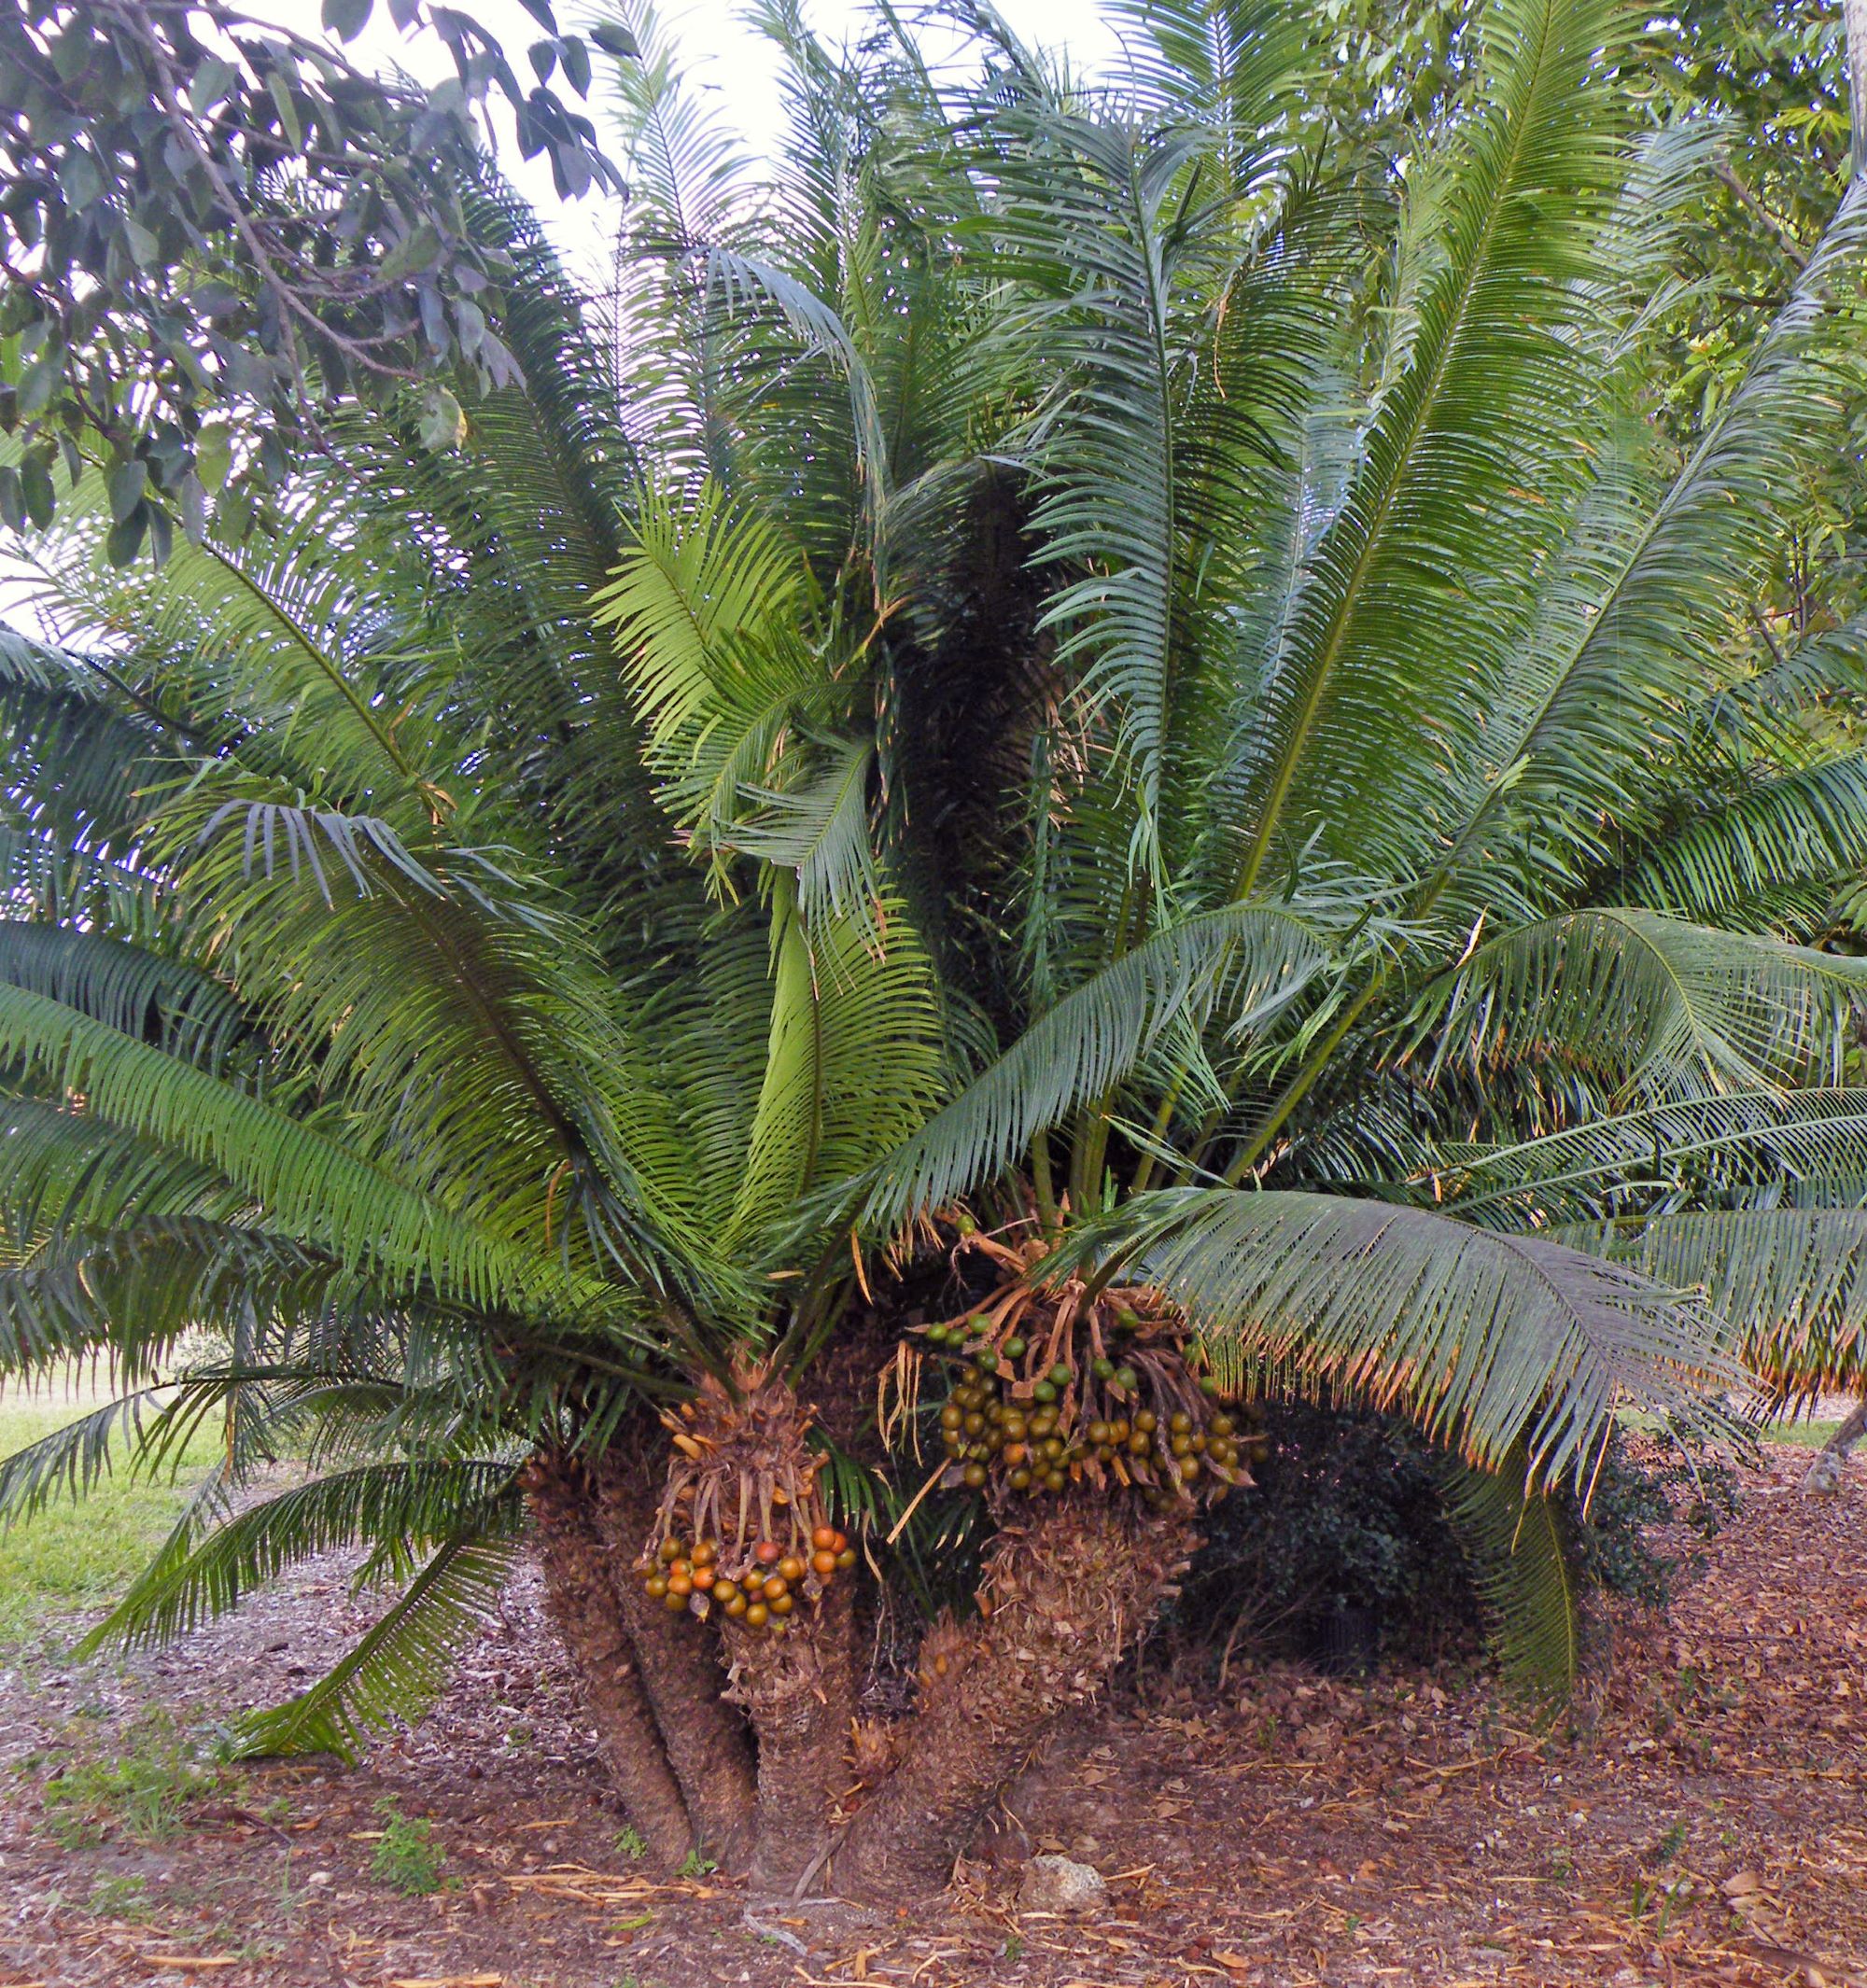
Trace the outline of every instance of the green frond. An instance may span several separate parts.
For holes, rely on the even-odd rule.
[[[161,1415],[161,1389],[145,1388],[121,1395],[84,1414],[0,1461],[0,1527],[33,1516],[59,1498],[80,1498],[117,1467],[116,1449],[126,1443],[133,1463],[146,1448],[145,1420]]]
[[[1732,1324],[1745,1366],[1778,1399],[1807,1403],[1824,1392],[1867,1393],[1867,1213],[1861,1208],[1785,1207],[1676,1211],[1605,1223],[1566,1225],[1551,1232],[1555,1240],[1610,1258],[1671,1287],[1694,1289]]]
[[[654,763],[667,781],[666,802],[676,819],[710,842],[721,840],[740,812],[745,789],[769,780],[781,733],[797,718],[821,722],[838,715],[849,693],[835,685],[801,560],[768,519],[734,510],[711,484],[689,503],[645,497],[636,542],[596,603],[597,620],[611,628],[651,737]]]
[[[825,749],[823,770],[797,790],[788,792],[748,787],[744,793],[758,810],[728,829],[721,839],[740,852],[793,873],[798,914],[813,932],[835,921],[852,920],[871,929],[881,890],[870,827],[870,782],[875,771],[875,749],[871,740],[854,739],[834,742]]]
[[[232,988],[186,959],[152,951],[101,931],[80,927],[0,919],[0,981],[71,1007],[113,1029],[150,1043],[169,1054],[212,1070],[219,1066],[246,1022]]]
[[[1428,1211],[1308,1193],[1186,1188],[1143,1195],[1075,1235],[1059,1259],[1060,1270],[1117,1262],[1186,1309],[1222,1372],[1264,1374],[1278,1386],[1398,1411],[1474,1463],[1496,1469],[1521,1444],[1527,1457],[1525,1485],[1552,1487],[1567,1475],[1583,1479],[1606,1419],[1622,1405],[1665,1408],[1737,1377],[1720,1321],[1699,1301],[1592,1254],[1538,1238],[1487,1231]]]
[[[1461,1217],[1519,1222],[1526,1212],[1559,1221],[1596,1214],[1621,1190],[1684,1198],[1749,1195],[1852,1200],[1867,1177],[1867,1091],[1843,1088],[1727,1092],[1593,1117],[1537,1137],[1446,1152],[1432,1183]]]
[[[460,1218],[438,1199],[405,1186],[385,1168],[360,1157],[329,1133],[178,1059],[41,995],[0,985],[0,1054],[28,1058],[106,1121],[213,1168],[261,1201],[277,1230],[328,1249],[342,1260],[372,1266],[387,1279],[421,1279],[475,1303],[527,1302],[558,1281],[540,1257]]]
[[[244,1715],[234,1729],[235,1757],[246,1758],[328,1753],[350,1761],[358,1757],[372,1733],[421,1715],[445,1686],[456,1652],[491,1620],[499,1591],[512,1573],[519,1548],[498,1533],[504,1514],[495,1506],[485,1511],[484,1524],[460,1533],[444,1543],[399,1599],[346,1656],[308,1690],[273,1710]]]
[[[1486,943],[1428,999],[1443,1007],[1437,1058],[1468,1057],[1476,1064],[1565,1057],[1592,1071],[1615,1090],[1649,1099],[1814,1082],[1837,1074],[1855,1007],[1867,991],[1867,960],[1788,945],[1770,936],[1705,928],[1635,906],[1582,909],[1511,930]]]
[[[63,832],[38,804],[38,785],[20,810],[24,819],[10,822],[0,818],[0,889],[13,916],[108,931],[136,941],[160,939],[173,923],[170,881],[140,856],[121,857]]]
[[[750,1131],[744,1177],[730,1233],[736,1239],[790,1224],[814,1193],[857,1175],[912,1135],[941,1100],[945,1071],[940,1009],[930,961],[898,903],[881,902],[875,921],[853,917],[814,929],[806,924],[788,884],[774,888],[771,1022],[762,1090]]]
[[[413,408],[394,422],[372,418],[332,423],[342,455],[358,483],[345,502],[368,529],[371,559],[386,541],[392,566],[411,538],[431,551],[419,588],[403,590],[404,608],[420,598],[434,651],[423,688],[436,688],[476,755],[472,779],[449,788],[450,800],[497,799],[502,837],[512,834],[515,817],[548,838],[559,862],[554,883],[589,920],[598,922],[618,970],[667,974],[702,905],[696,878],[667,845],[638,722],[610,644],[589,609],[622,553],[644,467],[619,388],[601,311],[567,278],[538,221],[509,190],[491,182],[469,205],[469,225],[512,269],[498,330],[522,371],[523,382],[475,399],[462,446],[437,452],[421,443]]]
[[[1258,717],[1243,753],[1252,802],[1240,833],[1236,875],[1241,895],[1319,833],[1327,850],[1391,876],[1413,875],[1436,853],[1467,782],[1488,764],[1490,716],[1533,609],[1534,587],[1568,514],[1578,462],[1568,438],[1600,384],[1591,329],[1602,232],[1630,167],[1624,101],[1594,78],[1629,23],[1611,0],[1504,0],[1485,11],[1481,103],[1433,158],[1415,160],[1407,178],[1414,280],[1395,306],[1388,364],[1343,500],[1305,562],[1266,668]]]
[[[1628,870],[1625,886],[1631,901],[1689,918],[1723,921],[1733,909],[1805,883],[1831,886],[1867,871],[1867,758],[1851,754],[1813,766],[1766,775],[1658,837]]]
[[[200,1214],[158,1215],[159,1196],[146,1191],[130,1196],[138,1210],[134,1225],[102,1230],[60,1225],[15,1262],[0,1266],[0,1375],[51,1371],[67,1360],[104,1357],[122,1380],[156,1380],[169,1357],[194,1332],[231,1317],[267,1321],[275,1330],[322,1311],[351,1281],[324,1258],[296,1243]]]
[[[29,811],[44,828],[56,824],[65,835],[101,846],[122,840],[146,811],[137,792],[173,755],[176,742],[147,704],[140,706],[117,685],[106,658],[88,656],[34,640],[14,627],[0,627],[0,738],[6,772],[0,778],[0,794]]]
[[[1032,467],[1037,565],[1059,569],[1039,625],[1053,628],[1086,713],[1106,720],[1130,788],[1122,856],[1157,879],[1188,825],[1183,818],[1206,765],[1223,693],[1209,660],[1231,639],[1233,615],[1255,590],[1253,523],[1265,507],[1264,483],[1337,329],[1327,292],[1332,268],[1319,237],[1311,258],[1292,255],[1284,140],[1314,25],[1298,8],[1188,6],[1151,11],[1130,80],[1149,115],[1119,97],[1094,112],[1060,101],[1030,75],[994,119],[990,225],[1004,268],[1028,301],[1001,332],[1042,352],[1041,398],[1019,447]]]
[[[1329,963],[1332,935],[1294,910],[1275,904],[1249,903],[1191,917],[1155,935],[1058,1001],[1029,1026],[1004,1056],[888,1157],[868,1187],[858,1220],[866,1231],[889,1232],[918,1211],[931,1211],[999,1177],[1024,1158],[1034,1137],[1122,1081],[1182,1015],[1217,1020],[1237,1035],[1262,1025],[1302,994]]]
[[[633,431],[645,437],[664,463],[708,469],[726,479],[736,444],[731,417],[735,371],[733,329],[722,323],[723,304],[709,259],[715,245],[736,245],[751,237],[761,198],[746,151],[708,104],[706,91],[689,86],[656,11],[643,0],[630,0],[618,11],[640,51],[639,59],[608,65],[608,101],[631,192],[614,277],[620,370]]]
[[[396,676],[409,666],[407,623],[393,610],[397,581],[411,576],[411,548],[379,544],[369,561],[336,554],[327,493],[336,474],[311,471],[290,496],[270,533],[254,533],[242,547],[180,539],[161,570],[112,570],[97,554],[109,521],[107,489],[100,472],[87,472],[52,532],[36,541],[47,605],[60,620],[103,642],[127,643],[188,682],[188,704],[218,718],[224,736],[226,708],[248,703],[287,716],[256,741],[231,735],[236,749],[259,750],[272,765],[292,764],[307,785],[403,821],[424,813],[420,791],[431,768],[419,764],[392,725]]]
[[[1867,240],[1867,183],[1856,180],[1787,302],[1758,344],[1743,381],[1710,418],[1690,461],[1657,492],[1622,430],[1602,453],[1593,503],[1584,511],[1513,676],[1510,706],[1496,714],[1494,778],[1456,833],[1445,868],[1461,880],[1457,899],[1472,909],[1520,885],[1526,863],[1569,885],[1587,865],[1619,863],[1629,827],[1638,830],[1657,744],[1674,740],[1701,709],[1706,684],[1730,673],[1714,652],[1726,625],[1761,597],[1785,492],[1837,448],[1846,403],[1827,355],[1849,339],[1855,273]]]
[[[40,1096],[9,1094],[0,1087],[0,1255],[10,1265],[26,1265],[55,1236],[73,1231],[88,1240],[142,1222],[164,1223],[181,1217],[234,1220],[249,1209],[249,1198],[210,1166],[98,1118],[94,1113]]]
[[[888,445],[865,358],[834,307],[778,262],[717,243],[709,251],[709,278],[722,289],[725,307],[746,314],[764,309],[778,313],[804,353],[828,362],[840,377],[848,396],[848,423],[852,448],[849,485],[858,494],[873,532],[875,516],[887,505],[891,483]]]
[[[1573,1690],[1580,1668],[1580,1620],[1569,1545],[1554,1500],[1541,1491],[1522,1491],[1523,1470],[1505,1467],[1495,1473],[1448,1462],[1443,1506],[1490,1620],[1495,1649],[1505,1679],[1531,1697],[1561,1700]]]
[[[85,1638],[79,1655],[172,1640],[238,1606],[248,1595],[302,1560],[363,1541],[386,1553],[390,1573],[408,1579],[418,1558],[456,1535],[466,1523],[493,1532],[496,1507],[505,1505],[504,1522],[515,1533],[522,1517],[510,1463],[453,1459],[403,1463],[374,1463],[307,1482],[226,1518],[185,1556],[162,1554]]]

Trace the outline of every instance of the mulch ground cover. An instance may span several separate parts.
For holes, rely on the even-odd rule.
[[[1747,1478],[1743,1509],[1665,1615],[1627,1615],[1611,1628],[1611,1660],[1551,1730],[1537,1730],[1467,1664],[1397,1670],[1350,1683],[1285,1664],[1230,1670],[1223,1687],[1145,1672],[1102,1716],[1064,1733],[1018,1783],[991,1838],[942,1901],[906,1916],[862,1912],[830,1900],[761,1911],[706,1871],[657,1885],[635,1868],[585,1757],[568,1675],[540,1618],[535,1583],[520,1580],[438,1713],[349,1771],[320,1762],[190,1771],[180,1741],[232,1706],[276,1700],[320,1669],[369,1617],[330,1561],[177,1649],[83,1666],[35,1656],[0,1675],[0,1983],[6,1988],[141,1988],[158,1982],[234,1988],[658,1988],[1002,1984],[1011,1988],[1190,1988],[1190,1984],[1819,1983],[1867,1985],[1867,1475],[1830,1500],[1797,1493],[1805,1455],[1780,1449]],[[1083,1921],[1019,1911],[1016,1883],[1025,1856],[1058,1849],[1096,1866],[1109,1882],[1108,1906]],[[438,1856],[437,1891],[405,1896],[393,1881]]]

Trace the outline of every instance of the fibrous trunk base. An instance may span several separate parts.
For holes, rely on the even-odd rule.
[[[708,1855],[727,1869],[741,1869],[751,1846],[755,1794],[752,1757],[744,1722],[720,1694],[718,1671],[711,1658],[712,1631],[685,1614],[671,1613],[647,1593],[634,1567],[653,1520],[660,1487],[641,1469],[618,1463],[605,1474],[598,1520],[609,1553],[616,1598],[667,1758],[698,1839]]]
[[[1054,1505],[1024,1528],[1003,1534],[981,1594],[990,1612],[973,1625],[941,1634],[938,1670],[922,1667],[922,1701],[902,1740],[900,1766],[854,1817],[833,1856],[829,1882],[847,1897],[892,1898],[926,1894],[946,1884],[956,1857],[1007,1783],[1060,1714],[1091,1699],[1138,1636],[1185,1565],[1196,1539],[1191,1508],[1163,1513],[1124,1507],[1107,1499],[1085,1499]]]
[[[820,1867],[828,1845],[831,1803],[850,1781],[849,1762],[856,1700],[852,1605],[847,1583],[830,1589],[816,1608],[792,1616],[789,1632],[778,1638],[729,1623],[724,1639],[731,1668],[728,1695],[747,1711],[757,1737],[757,1818],[751,1876],[755,1888],[767,1893],[791,1891]]]
[[[671,1869],[694,1846],[689,1813],[664,1748],[657,1721],[637,1667],[635,1653],[619,1614],[608,1547],[594,1526],[592,1489],[582,1470],[540,1459],[531,1466],[526,1483],[538,1537],[548,1608],[569,1654],[596,1734],[597,1750],[612,1786],[657,1866]]]

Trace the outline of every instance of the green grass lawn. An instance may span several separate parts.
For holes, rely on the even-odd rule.
[[[1766,1424],[1759,1431],[1763,1441],[1818,1449],[1827,1443],[1840,1426],[1839,1420],[1821,1421],[1782,1421]]]
[[[60,1499],[46,1510],[0,1533],[0,1646],[32,1644],[71,1626],[58,1619],[106,1605],[119,1594],[172,1525],[194,1484],[216,1459],[215,1436],[211,1430],[196,1435],[185,1456],[179,1478],[133,1477],[120,1465],[82,1500]],[[0,1456],[9,1455],[104,1403],[108,1394],[83,1385],[30,1394],[0,1393]],[[119,1436],[112,1445],[119,1460],[125,1451]]]

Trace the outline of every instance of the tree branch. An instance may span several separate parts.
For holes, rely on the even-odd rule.
[[[1725,161],[1719,161],[1714,169],[1716,175],[1738,200],[1745,209],[1769,231],[1799,271],[1807,268],[1809,255],[1788,224],[1767,208]]]

